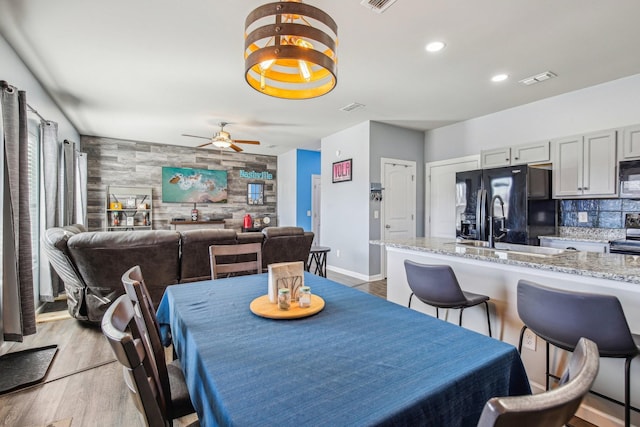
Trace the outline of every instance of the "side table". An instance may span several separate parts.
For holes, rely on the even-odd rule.
[[[306,268],[307,272],[308,271],[326,278],[326,261],[327,253],[331,250],[329,247],[321,246],[311,246],[310,253]],[[316,265],[313,271],[311,269],[312,265]]]

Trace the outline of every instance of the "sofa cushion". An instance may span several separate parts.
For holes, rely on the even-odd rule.
[[[304,229],[300,227],[290,226],[285,226],[281,227],[265,227],[262,231],[266,238],[282,236],[303,235],[304,233]]]
[[[180,232],[181,238],[181,265],[180,282],[183,283],[211,279],[211,275],[209,253],[209,246],[214,245],[221,245],[236,244],[236,231],[229,229],[194,229]],[[233,262],[231,261],[222,261],[225,262]]]
[[[306,265],[308,260],[310,250],[314,236],[314,232],[305,232],[303,228],[299,227],[267,227],[262,231],[265,236],[262,250],[263,270],[267,269],[268,265],[275,263],[301,261]]]
[[[175,231],[160,230],[156,231],[85,232],[72,236],[67,243],[70,255],[86,285],[86,301],[89,320],[95,322],[100,321],[105,310],[116,298],[124,293],[121,277],[131,267],[139,265],[145,278],[153,303],[157,306],[167,285],[176,284],[179,280],[179,260],[180,234]]]

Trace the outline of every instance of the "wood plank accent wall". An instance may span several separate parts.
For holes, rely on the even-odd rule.
[[[124,186],[151,186],[153,190],[153,205],[152,228],[157,230],[162,229],[170,229],[170,223],[172,217],[182,217],[189,219],[193,204],[161,203],[161,166],[224,170],[228,171],[228,204],[197,204],[200,215],[225,219],[225,228],[241,229],[244,215],[248,212],[253,217],[271,216],[272,221],[271,225],[277,225],[277,207],[276,203],[277,181],[277,156],[237,153],[231,150],[195,148],[89,136],[82,136],[80,144],[82,151],[86,153],[88,158],[87,197],[87,226],[90,231],[106,230],[106,188],[111,185]],[[261,182],[265,184],[265,204],[260,206],[247,205],[247,185],[251,182]],[[240,178],[240,170],[261,172],[266,171],[273,175],[273,180],[260,180]]]

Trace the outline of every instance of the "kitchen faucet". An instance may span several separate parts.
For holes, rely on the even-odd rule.
[[[489,226],[488,235],[488,239],[489,247],[494,248],[495,246],[495,238],[500,239],[505,236],[506,232],[505,225],[504,200],[498,195],[494,195],[491,200],[490,205]],[[496,199],[500,201],[501,209],[502,209],[501,226],[499,230],[502,234],[498,236],[494,236],[495,203]]]

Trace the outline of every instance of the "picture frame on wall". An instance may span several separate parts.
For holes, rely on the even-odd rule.
[[[344,182],[352,180],[352,159],[348,159],[342,161],[334,162],[332,165],[332,183]]]

